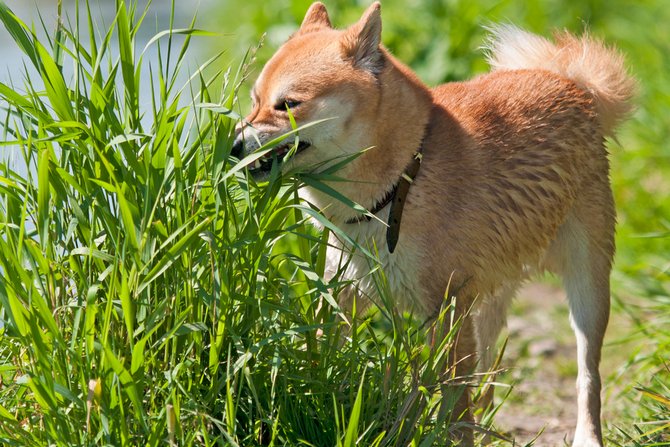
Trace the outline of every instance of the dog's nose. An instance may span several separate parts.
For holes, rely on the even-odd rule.
[[[241,160],[243,158],[244,154],[244,143],[243,132],[239,132],[234,141],[234,143],[231,151],[231,155]]]

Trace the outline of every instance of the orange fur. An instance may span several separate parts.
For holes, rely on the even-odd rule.
[[[376,220],[346,224],[358,212],[322,193],[306,188],[302,196],[323,210],[325,216],[355,240],[372,245],[374,240],[391,290],[399,304],[433,315],[442,303],[447,283],[464,284],[457,299],[458,312],[463,314],[476,302],[476,312],[465,319],[453,359],[460,375],[473,371],[475,350],[490,364],[491,348],[505,319],[503,314],[518,284],[534,271],[551,270],[565,279],[578,346],[578,425],[573,446],[601,446],[598,361],[609,312],[609,277],[614,249],[615,210],[608,178],[609,167],[605,139],[631,111],[635,85],[623,67],[623,57],[597,40],[558,33],[555,43],[507,25],[495,28],[488,47],[493,72],[466,82],[445,84],[429,90],[412,71],[382,48],[380,3],[371,5],[358,23],[345,30],[333,30],[323,5],[315,2],[310,9],[300,30],[279,49],[263,70],[253,88],[254,108],[246,120],[254,127],[262,143],[290,130],[288,115],[281,105],[287,101],[299,125],[332,116],[336,118],[300,132],[300,140],[311,144],[288,164],[310,165],[372,148],[338,173],[352,182],[332,182],[331,187],[370,210],[393,187],[421,144],[424,161],[406,200],[398,246],[392,255],[385,247],[385,226]],[[328,251],[328,270],[333,274],[348,260],[345,277],[359,280],[356,287],[339,296],[344,307],[356,296],[373,300],[377,290],[367,274],[370,263],[360,255],[349,255],[347,244],[331,234],[331,245],[341,248]],[[256,149],[250,127],[239,127],[234,149],[241,151],[244,140],[248,153]],[[465,419],[472,419],[467,393],[459,403]],[[388,206],[376,214],[383,222],[388,218]],[[471,442],[472,432],[463,432],[464,442]]]
[[[602,40],[590,36],[586,33],[580,37],[575,36],[566,31],[555,33],[555,44],[546,39],[518,29],[510,25],[497,25],[490,29],[492,34],[485,48],[489,50],[488,61],[494,70],[512,70],[525,69],[548,70],[574,82],[583,90],[588,91],[594,98],[604,134],[611,135],[616,127],[628,118],[633,110],[633,99],[638,85],[626,70],[624,57],[613,48],[608,48]]]

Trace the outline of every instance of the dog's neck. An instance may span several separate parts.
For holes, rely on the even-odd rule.
[[[380,93],[376,116],[369,118],[368,132],[360,150],[372,148],[336,174],[352,182],[335,182],[330,185],[344,195],[367,209],[371,209],[392,190],[422,144],[422,139],[431,132],[428,128],[433,102],[430,90],[413,73],[410,69],[383,49],[387,64],[378,77]],[[309,199],[324,211],[325,215],[335,224],[343,224],[360,214],[342,203],[315,191],[309,191]]]

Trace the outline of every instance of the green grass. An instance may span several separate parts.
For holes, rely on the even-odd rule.
[[[119,0],[117,17],[108,29],[95,30],[90,12],[76,20],[73,30],[59,25],[53,38],[43,42],[1,2],[0,18],[41,78],[44,90],[27,74],[20,87],[2,84],[4,145],[23,160],[25,173],[13,171],[7,160],[0,162],[0,301],[4,326],[0,332],[0,444],[16,446],[155,445],[240,445],[373,446],[446,444],[457,424],[450,423],[454,401],[465,385],[444,366],[455,333],[448,333],[440,345],[430,345],[422,322],[400,315],[383,299],[378,317],[351,320],[337,306],[337,294],[349,283],[323,279],[327,230],[322,236],[307,228],[307,217],[324,218],[296,197],[303,180],[318,184],[319,176],[297,172],[282,176],[276,166],[268,183],[260,186],[244,174],[244,167],[271,149],[273,142],[241,161],[229,157],[237,115],[231,111],[247,66],[221,69],[206,78],[203,71],[216,57],[195,71],[185,87],[175,84],[193,35],[209,34],[192,28],[159,33],[141,54],[134,44],[143,12]],[[158,66],[149,67],[153,83],[143,74],[144,51],[158,51]],[[139,91],[151,88],[153,103],[146,109],[140,109]],[[90,42],[80,42],[78,26],[88,27]],[[72,80],[62,76],[65,63],[75,66]],[[436,324],[453,317],[448,304]],[[175,48],[174,34],[186,35],[181,48]],[[380,292],[385,290],[383,274],[375,273]],[[118,53],[112,50],[111,39],[118,39]]]

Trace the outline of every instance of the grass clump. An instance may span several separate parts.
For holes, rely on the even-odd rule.
[[[426,327],[398,314],[383,298],[378,318],[351,319],[337,307],[337,294],[350,283],[323,278],[327,232],[320,236],[307,228],[306,219],[320,214],[296,198],[301,178],[318,183],[319,175],[294,173],[283,177],[275,165],[268,183],[260,186],[244,175],[244,167],[272,149],[272,142],[241,161],[229,157],[237,115],[232,111],[245,70],[225,68],[206,78],[201,65],[182,88],[176,82],[193,36],[206,33],[192,28],[160,32],[140,54],[134,43],[146,11],[138,13],[136,3],[118,1],[115,22],[97,33],[87,2],[81,19],[91,38],[82,43],[78,4],[74,26],[57,25],[55,36],[43,42],[1,2],[0,18],[38,75],[25,75],[22,88],[0,83],[0,96],[4,102],[3,144],[19,156],[18,168],[5,159],[0,162],[0,379],[0,442],[10,446],[159,445],[253,446],[257,445],[370,446],[448,444],[454,400],[463,389],[462,380],[442,371],[458,325],[439,343],[426,338]],[[143,55],[157,49],[159,66],[142,67]],[[140,91],[151,88],[152,100],[148,111],[140,108]],[[177,57],[173,48],[176,34],[185,36]],[[436,324],[454,317],[446,305]],[[383,274],[376,272],[380,293],[384,290]],[[71,76],[63,75],[69,63],[74,67]]]
[[[616,296],[614,306],[629,314],[633,329],[620,343],[637,345],[628,359],[609,380],[618,384],[625,383],[625,398],[630,409],[632,421],[626,424],[616,423],[610,440],[616,445],[625,446],[661,446],[670,445],[670,361],[670,277],[667,270],[639,276],[632,291],[645,300],[640,300],[636,305],[625,304]],[[668,235],[660,235],[667,240]]]

